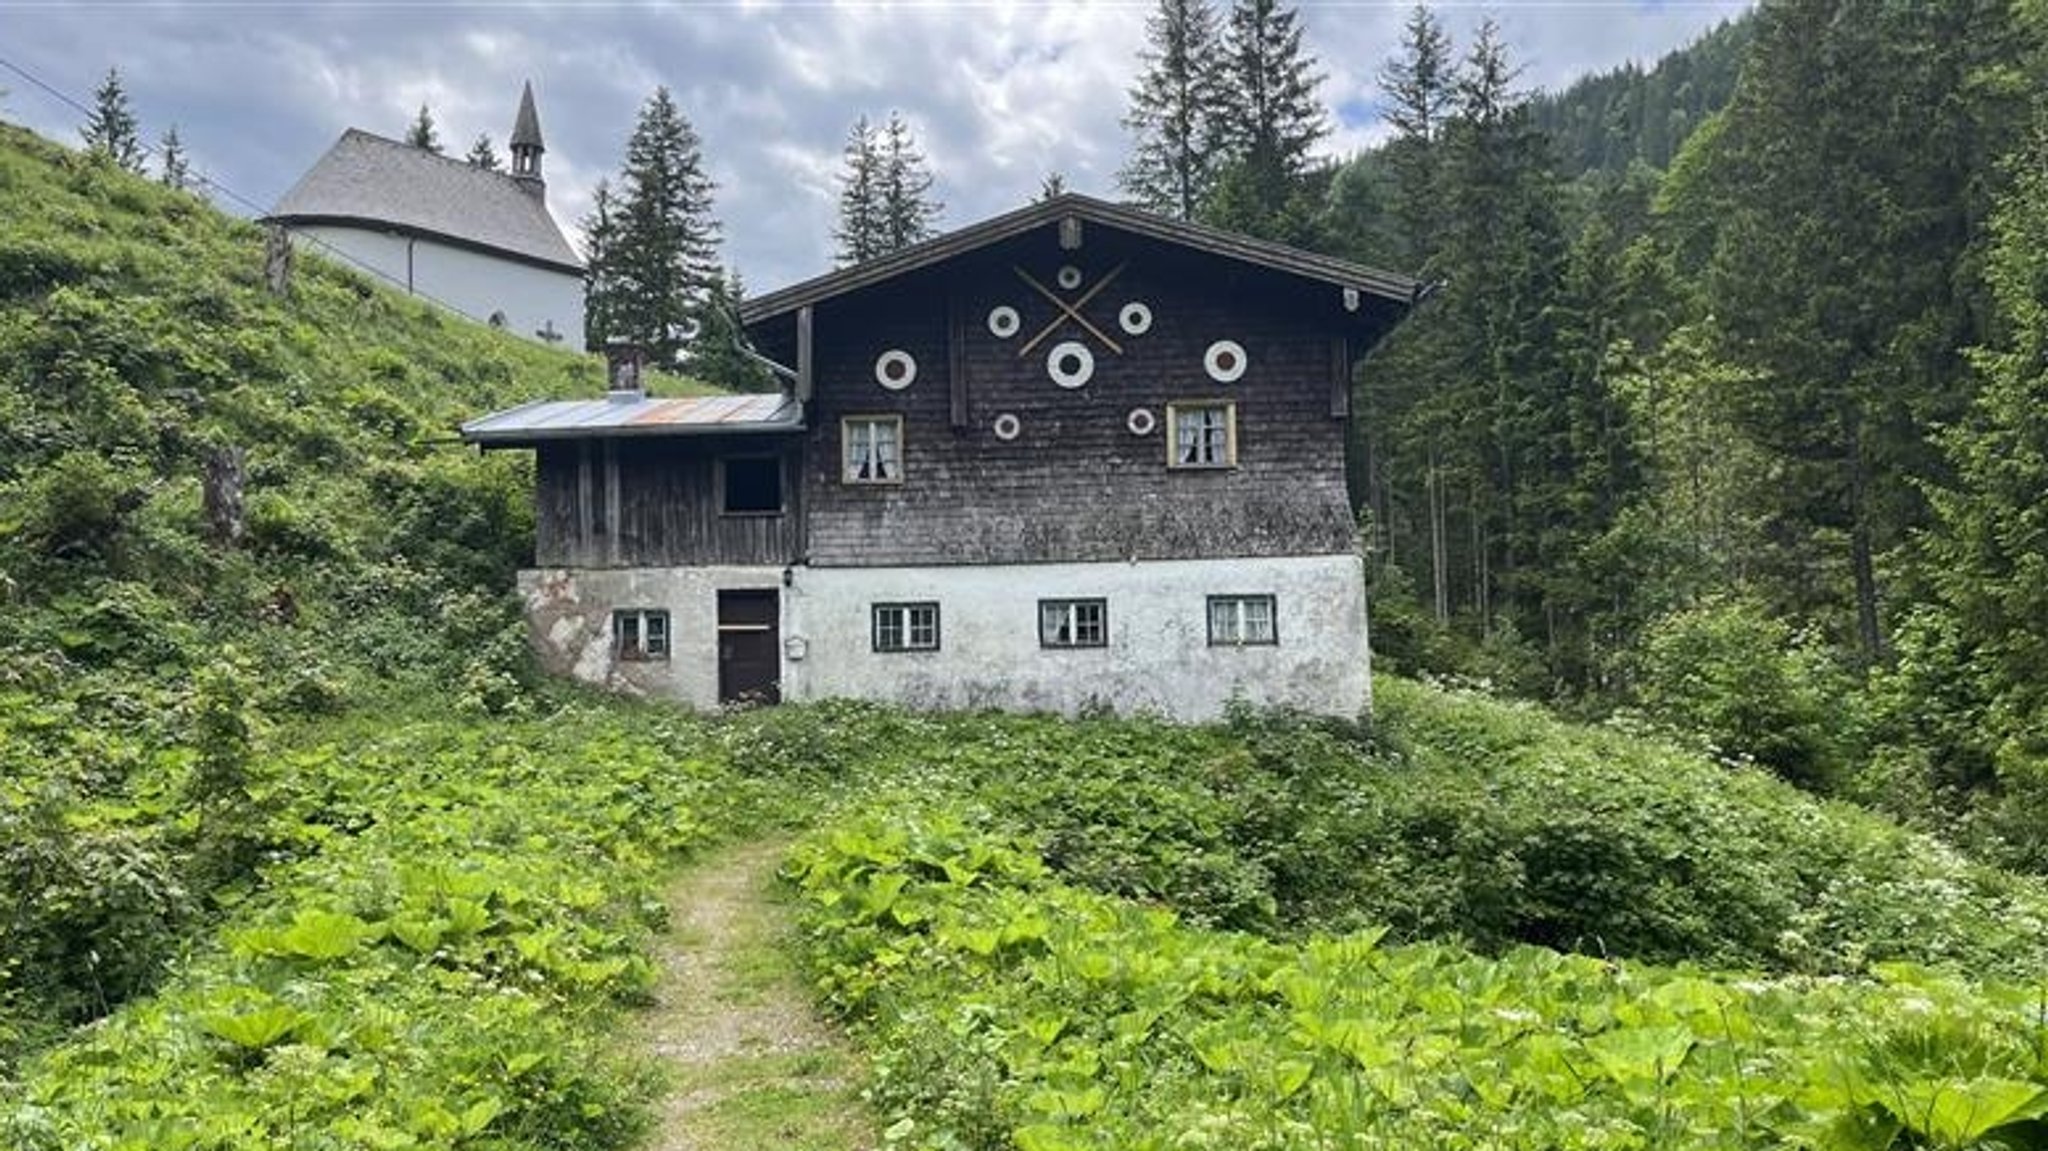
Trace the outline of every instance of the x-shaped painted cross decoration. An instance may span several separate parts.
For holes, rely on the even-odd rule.
[[[1066,320],[1070,319],[1097,339],[1114,354],[1122,355],[1120,344],[1086,318],[1080,310],[1114,281],[1127,265],[1119,264],[1109,272],[1095,285],[1070,304],[1040,283],[1020,267],[1013,265],[1013,270],[1020,279],[1057,308],[1058,312],[1033,338],[1019,348],[1018,358],[1028,355],[1032,349],[1054,332]]]

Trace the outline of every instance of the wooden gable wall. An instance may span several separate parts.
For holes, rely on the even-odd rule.
[[[1354,525],[1343,473],[1350,351],[1338,318],[1340,292],[1104,229],[1085,231],[1080,250],[1061,250],[1057,228],[1047,228],[817,307],[813,319],[816,381],[803,464],[809,560],[823,566],[1009,563],[1335,554],[1351,549]],[[1224,399],[1236,403],[1237,467],[1212,472],[1168,468],[1168,403]],[[866,486],[841,482],[842,419],[879,413],[903,416],[905,480],[900,485]],[[1120,355],[1068,319],[1024,356],[1017,353],[1058,311],[1017,275],[1018,268],[1070,302],[1120,266],[1118,275],[1081,313],[1123,347]],[[1062,389],[1048,377],[1047,353],[1063,340],[1079,340],[1095,354],[1094,375],[1082,388]],[[1218,383],[1204,369],[1204,351],[1219,338],[1243,344],[1250,363],[1241,380]],[[907,351],[918,366],[913,384],[893,391],[876,382],[876,359],[891,348]],[[1117,323],[1121,307],[1135,300],[1152,309],[1151,330],[1131,335]],[[1000,304],[1018,310],[1021,330],[1006,340],[991,335],[987,317]],[[1148,434],[1133,434],[1128,422],[1134,409],[1148,410],[1156,424]],[[995,421],[1013,415],[1021,431],[1008,443],[996,436]],[[1063,265],[1080,271],[1080,286],[1063,291],[1056,280]]]

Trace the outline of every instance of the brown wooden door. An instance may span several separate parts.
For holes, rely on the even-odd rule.
[[[719,696],[721,703],[773,704],[779,702],[779,592],[772,590],[722,590],[718,592]]]

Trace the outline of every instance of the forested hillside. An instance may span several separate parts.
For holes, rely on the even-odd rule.
[[[1558,174],[1568,180],[1589,174],[1622,175],[1635,163],[1666,170],[1692,132],[1722,110],[1732,97],[1754,24],[1748,16],[1722,23],[1690,45],[1666,55],[1646,70],[1633,62],[1615,70],[1578,79],[1557,93],[1536,93],[1530,104],[1534,128],[1552,142]]]
[[[1512,47],[1491,26],[1459,45],[1422,9],[1383,74],[1394,138],[1334,175],[1318,241],[1345,255],[1419,271],[1443,287],[1365,366],[1357,382],[1356,488],[1373,557],[1375,650],[1393,667],[1459,674],[1595,714],[1630,708],[1690,732],[1720,755],[1763,763],[1810,788],[1873,802],[2003,860],[2048,866],[2047,747],[2048,553],[2039,519],[2042,465],[2043,149],[2048,123],[2043,6],[1994,0],[1905,5],[1790,0],[1767,4],[1645,72],[1626,70],[1533,99],[1518,90]]]

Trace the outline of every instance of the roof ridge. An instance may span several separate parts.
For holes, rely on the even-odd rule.
[[[357,135],[377,143],[419,154],[424,158],[516,182],[509,173],[469,162],[466,158],[452,156],[414,145],[403,140],[391,138],[366,129],[347,127],[342,136]]]
[[[1010,238],[1071,212],[1114,228],[1311,279],[1355,287],[1405,305],[1413,305],[1428,293],[1428,285],[1419,279],[1288,245],[1166,216],[1076,192],[1064,192],[952,230],[897,251],[858,264],[817,275],[743,302],[739,310],[743,323],[752,324],[814,301],[861,289]]]

